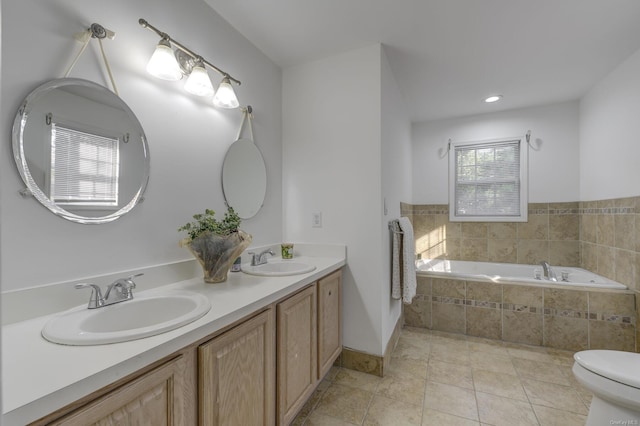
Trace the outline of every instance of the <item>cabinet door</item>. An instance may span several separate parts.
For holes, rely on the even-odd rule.
[[[304,404],[315,388],[317,381],[317,300],[316,286],[312,285],[277,305],[277,334],[278,368],[277,390],[278,398],[278,423],[286,425],[290,423],[298,411]]]
[[[341,352],[342,348],[342,313],[341,271],[337,271],[323,278],[318,281],[318,378],[322,379],[329,370],[334,362]]]
[[[204,425],[273,425],[275,420],[274,385],[275,372],[273,310],[268,310],[252,318],[223,334],[198,347],[199,395],[199,424]]]
[[[173,425],[180,426],[194,423],[194,413],[189,413],[187,407],[194,407],[184,399],[191,393],[187,387],[187,382],[193,383],[188,376],[194,370],[187,370],[188,363],[185,356],[181,356],[149,372],[58,420],[52,422],[51,425],[79,426],[94,425]]]

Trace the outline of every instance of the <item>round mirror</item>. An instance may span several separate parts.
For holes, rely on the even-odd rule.
[[[222,176],[223,193],[228,206],[232,207],[242,220],[255,216],[262,206],[266,192],[266,168],[260,151],[251,139],[239,139],[230,146],[226,154],[223,165]]]
[[[66,78],[47,82],[38,87],[26,97],[15,118],[13,128],[13,153],[20,174],[30,193],[43,205],[57,215],[77,223],[96,224],[111,222],[128,212],[140,201],[147,186],[150,165],[148,144],[141,125],[134,114],[122,99],[106,88],[90,81],[79,79]]]

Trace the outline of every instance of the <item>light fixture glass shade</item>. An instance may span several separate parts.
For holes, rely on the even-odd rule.
[[[213,96],[214,90],[207,72],[202,62],[198,61],[193,68],[184,86],[185,90],[197,96]]]
[[[231,85],[229,77],[225,76],[220,84],[213,100],[214,105],[224,108],[236,108],[239,106],[239,102],[235,93]]]
[[[147,71],[152,75],[161,79],[172,81],[176,81],[182,79],[182,74],[172,49],[168,40],[162,39],[158,44],[152,56],[147,65]]]

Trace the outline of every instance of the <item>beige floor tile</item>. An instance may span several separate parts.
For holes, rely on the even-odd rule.
[[[409,359],[425,359],[429,357],[430,349],[430,343],[427,341],[421,341],[405,339],[400,339],[393,352],[393,356],[398,358]]]
[[[428,343],[431,341],[431,332],[426,329],[415,328],[411,329],[406,329],[406,328],[401,331],[400,339],[405,339],[417,342],[421,342]],[[426,332],[420,332],[419,330],[422,330]]]
[[[468,336],[451,333],[437,332],[433,332],[441,334],[435,334],[431,336],[430,343],[438,345],[445,346],[451,349],[464,351],[468,350],[468,346],[467,341]]]
[[[428,408],[425,408],[423,412],[422,422],[422,426],[437,426],[441,425],[454,426],[477,426],[480,424],[475,421],[456,416],[439,411]]]
[[[522,382],[530,402],[533,404],[559,409],[585,415],[588,414],[588,410],[577,393],[572,387],[534,380],[526,379]]]
[[[466,345],[466,341],[464,346],[458,345],[453,345],[450,343],[433,343],[431,347],[430,358],[435,360],[465,365],[469,365],[469,352]]]
[[[477,392],[476,396],[478,403],[479,414],[481,423],[499,426],[515,426],[538,425],[536,417],[530,404],[525,402],[503,397]]]
[[[533,408],[536,415],[541,426],[554,426],[558,425],[567,426],[583,426],[586,422],[587,416],[571,412],[565,411],[543,406],[533,405]]]
[[[341,368],[336,366],[332,366],[323,379],[324,380],[329,381],[333,381],[336,376],[341,369]]]
[[[432,358],[429,362],[427,372],[427,380],[461,387],[470,389],[474,389],[473,385],[472,372],[470,367],[465,365],[439,361]]]
[[[519,348],[508,348],[507,350],[510,356],[514,358],[518,358],[541,362],[552,363],[556,360],[547,352],[546,348],[530,346],[523,346]]]
[[[509,356],[508,349],[504,347],[503,342],[485,339],[480,339],[476,340],[468,340],[468,347],[471,352],[478,352],[495,355],[505,356],[505,357]]]
[[[306,421],[306,417],[302,417],[298,416],[291,422],[290,426],[303,426],[305,421]]]
[[[559,364],[557,365],[571,366],[574,364],[574,360],[573,356],[575,352],[552,348],[547,348],[548,353],[552,358],[554,363]]]
[[[356,388],[373,393],[376,389],[382,378],[374,375],[344,368],[338,372],[338,373],[333,381],[333,383]]]
[[[405,426],[420,425],[422,416],[422,406],[409,403],[376,395],[373,399],[364,420],[363,425],[368,426]]]
[[[367,409],[374,394],[360,389],[340,385],[334,383],[325,391],[312,414],[309,418],[315,413],[334,417],[349,422],[359,424],[363,421]]]
[[[431,330],[420,327],[418,327],[404,326],[402,330],[402,336],[425,336],[423,337],[427,339],[431,337],[432,332]]]
[[[384,375],[404,376],[421,378],[426,380],[427,372],[428,359],[423,359],[419,360],[399,358],[392,355],[390,363]]]
[[[585,421],[592,395],[577,382],[571,370],[573,363],[573,352],[558,349],[538,347],[410,327],[403,329],[384,378],[333,366],[292,424],[298,426],[403,425],[518,425],[582,425]]]
[[[525,378],[554,383],[566,386],[570,386],[571,384],[569,380],[562,372],[560,367],[553,363],[542,362],[519,358],[513,358],[512,362],[518,374],[521,378]]]
[[[513,375],[483,370],[473,370],[473,381],[476,391],[523,401],[528,403],[528,400],[521,382],[517,376]]]
[[[478,411],[474,392],[471,390],[455,386],[428,381],[426,386],[424,404],[424,408],[429,408],[472,420],[478,420]]]
[[[361,424],[357,423],[348,422],[338,418],[333,417],[316,412],[314,412],[308,417],[304,423],[304,426],[351,426],[355,424]]]
[[[315,408],[320,400],[323,394],[326,389],[321,389],[318,387],[304,405],[298,414],[297,413],[296,419],[300,418],[304,418],[308,417]]]
[[[401,375],[386,375],[380,382],[376,391],[376,394],[389,398],[394,399],[421,406],[423,401],[426,383],[426,380],[421,378]]]
[[[473,369],[483,370],[506,374],[517,375],[516,371],[513,366],[511,358],[499,355],[492,355],[488,356],[481,352],[472,352],[470,355],[470,364]]]

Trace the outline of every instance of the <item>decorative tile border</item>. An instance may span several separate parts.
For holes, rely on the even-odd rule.
[[[490,309],[499,309],[505,311],[510,311],[524,313],[544,314],[548,316],[591,320],[592,321],[600,321],[636,325],[636,320],[635,316],[609,313],[580,311],[579,310],[547,308],[517,304],[478,300],[439,296],[431,296],[431,301],[435,303],[454,305],[459,305]],[[425,298],[425,300],[429,300],[428,296],[421,295],[417,295]]]
[[[519,312],[530,313],[542,313],[542,308],[540,307],[518,304],[502,303],[502,310],[507,311]]]
[[[635,214],[635,207],[606,207],[602,208],[580,208],[579,211],[580,214],[586,214],[593,215],[597,214],[604,215],[608,215],[631,214]]]
[[[614,211],[620,214],[634,213],[635,209],[631,207],[601,208],[589,208],[582,209],[578,207],[577,201],[574,207],[554,207],[553,202],[543,207],[539,204],[530,204],[528,207],[528,214],[533,215],[576,215],[581,214],[584,210],[592,211],[596,214],[603,214],[604,211]],[[402,214],[423,215],[449,215],[449,205],[407,205],[401,207]],[[561,204],[568,204],[566,203],[558,203]]]

